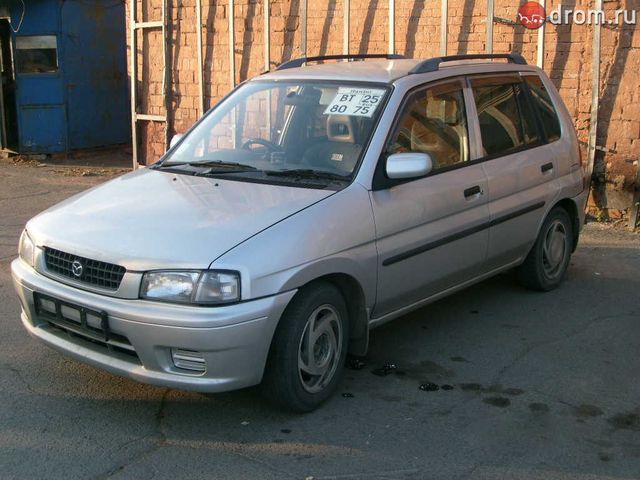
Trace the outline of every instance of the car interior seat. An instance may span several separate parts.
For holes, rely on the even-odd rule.
[[[352,172],[359,157],[362,147],[360,143],[359,126],[354,117],[346,115],[328,115],[326,123],[327,141],[314,145],[306,151],[303,157],[303,163],[314,169],[333,171],[342,174],[348,174]]]

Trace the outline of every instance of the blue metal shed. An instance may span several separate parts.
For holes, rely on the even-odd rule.
[[[20,153],[58,153],[72,150],[125,143],[130,141],[128,85],[126,62],[125,9],[123,0],[0,0],[0,56],[2,71],[2,97],[0,101],[3,148],[17,149]]]

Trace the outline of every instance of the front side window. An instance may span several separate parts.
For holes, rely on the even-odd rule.
[[[16,37],[15,47],[16,51],[15,60],[17,74],[57,73],[58,69],[57,39],[55,35],[44,35],[42,36],[28,36]]]
[[[208,167],[210,174],[227,175],[231,178],[249,177],[274,182],[286,176],[289,182],[303,177],[306,181],[328,179],[337,181],[351,179],[372,134],[388,91],[387,87],[371,84],[343,84],[316,82],[255,81],[245,84],[226,99],[191,132],[173,152],[167,155],[160,166],[186,165],[191,168]]]
[[[434,170],[445,168],[464,162],[468,160],[468,132],[462,86],[457,81],[432,87],[415,93],[409,98],[392,141],[388,148],[388,153],[417,152],[429,154],[432,160]]]
[[[505,77],[501,78],[480,78],[472,80],[472,86],[478,117],[483,147],[485,156],[505,155],[526,146],[534,144],[540,140],[538,134],[534,117],[529,107],[522,84],[518,78]]]
[[[548,141],[551,142],[560,138],[561,132],[560,124],[557,113],[547,90],[539,76],[529,75],[524,78],[529,88],[534,107],[537,111],[541,121]]]

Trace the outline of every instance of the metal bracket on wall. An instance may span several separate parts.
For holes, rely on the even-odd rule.
[[[518,22],[500,17],[495,17],[494,15],[493,22],[497,24],[501,24],[513,26],[518,26],[522,25]]]
[[[165,122],[165,149],[168,144],[168,113],[167,93],[169,88],[168,81],[167,56],[168,52],[167,43],[166,20],[166,0],[162,0],[161,16],[161,20],[151,21],[137,21],[137,0],[130,0],[130,29],[131,47],[130,62],[131,94],[132,152],[133,169],[138,169],[138,132],[137,125],[139,121]],[[160,29],[162,34],[163,44],[163,84],[162,88],[163,104],[165,111],[165,115],[157,115],[145,113],[139,113],[137,110],[137,102],[138,98],[137,91],[138,69],[138,48],[137,35],[138,31],[142,32],[148,29]],[[145,79],[141,79],[143,84]]]
[[[599,145],[595,145],[594,149],[601,152],[608,153],[617,153],[617,150],[613,149],[603,146]],[[588,141],[578,140],[579,145],[586,147],[590,146],[589,145]]]

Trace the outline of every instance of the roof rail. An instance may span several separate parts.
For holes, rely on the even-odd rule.
[[[282,70],[300,67],[309,62],[328,60],[355,59],[357,60],[370,59],[404,59],[404,55],[392,54],[342,54],[340,55],[329,55],[309,57],[302,57],[290,60],[279,65],[275,70]]]
[[[522,65],[527,65],[526,60],[520,54],[514,53],[510,53],[508,54],[481,54],[455,55],[432,58],[421,62],[408,72],[411,74],[418,74],[438,71],[441,63],[445,62],[465,60],[488,59],[488,60],[497,59],[507,59],[509,63],[512,63]]]

